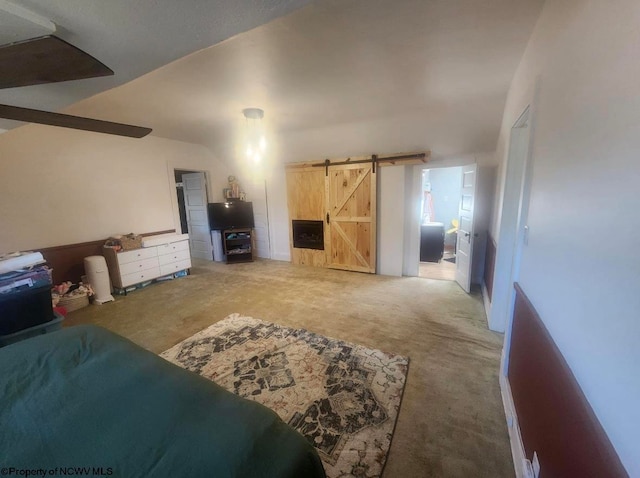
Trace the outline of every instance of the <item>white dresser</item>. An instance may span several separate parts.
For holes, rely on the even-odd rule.
[[[152,236],[143,238],[143,248],[121,252],[115,252],[112,248],[103,247],[103,253],[107,262],[110,276],[113,287],[123,289],[133,285],[175,273],[190,268],[191,262],[188,234],[170,234],[166,235]]]

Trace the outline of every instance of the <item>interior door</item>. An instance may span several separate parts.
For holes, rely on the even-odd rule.
[[[371,273],[376,273],[376,177],[371,164],[355,164],[349,165],[330,166],[325,181],[326,220],[325,243],[327,266],[332,268]]]
[[[472,261],[474,240],[473,221],[476,181],[477,164],[462,166],[462,182],[461,197],[459,209],[459,225],[457,235],[456,260],[456,273],[455,278],[458,283],[466,292],[470,292],[472,269]]]
[[[212,261],[213,255],[207,208],[207,194],[205,174],[202,172],[182,174],[182,179],[190,247],[192,257]]]

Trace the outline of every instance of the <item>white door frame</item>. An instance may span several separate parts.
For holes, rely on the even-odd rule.
[[[514,282],[518,281],[523,248],[527,245],[529,232],[527,224],[532,175],[532,157],[534,130],[534,109],[530,103],[513,125],[510,134],[498,238],[494,276],[492,302],[487,314],[491,330],[505,331],[501,359],[499,380],[508,427],[512,454],[517,477],[533,476],[532,465],[526,457],[516,410],[512,395],[508,375],[512,326],[515,302]]]
[[[526,244],[528,231],[526,224],[528,213],[531,177],[532,123],[532,109],[528,105],[511,129],[506,169],[496,256],[492,300],[489,318],[490,329],[505,333],[501,367],[501,374],[506,376],[508,369],[508,359],[510,347],[511,327],[515,296],[513,284],[518,280],[520,269],[520,261],[523,248]]]
[[[466,166],[472,164],[477,164],[476,156],[466,156],[459,158],[450,158],[407,167],[412,169],[408,179],[405,183],[407,200],[405,203],[405,209],[411,213],[406,215],[405,224],[405,235],[403,261],[403,276],[415,277],[419,277],[420,248],[420,206],[422,199],[422,171],[428,169],[436,169]]]

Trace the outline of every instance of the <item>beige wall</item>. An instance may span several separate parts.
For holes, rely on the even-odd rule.
[[[203,170],[209,172],[210,200],[221,200],[223,188],[230,173],[225,164],[215,159],[207,147],[149,136],[141,140],[37,125],[27,125],[0,135],[0,253],[101,239],[116,233],[145,232],[174,229],[179,222],[172,168]]]

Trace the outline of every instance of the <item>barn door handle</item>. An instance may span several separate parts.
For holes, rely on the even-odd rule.
[[[327,211],[326,216],[326,221],[328,225],[330,222],[330,215]]]

